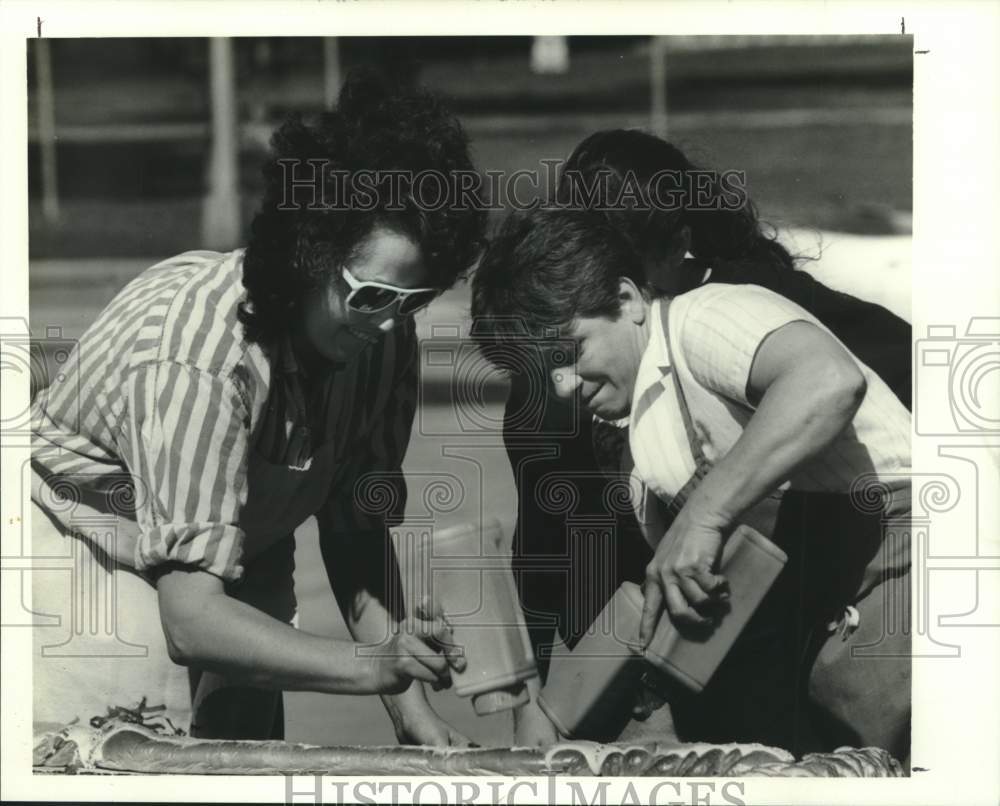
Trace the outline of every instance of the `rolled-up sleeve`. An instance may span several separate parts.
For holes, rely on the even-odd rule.
[[[245,396],[233,379],[179,363],[157,362],[140,367],[128,376],[127,408],[121,429],[119,448],[135,483],[137,517],[141,531],[135,554],[135,566],[142,571],[167,563],[178,563],[204,570],[228,581],[241,578],[244,535],[237,523],[246,498],[246,475],[250,414]]]

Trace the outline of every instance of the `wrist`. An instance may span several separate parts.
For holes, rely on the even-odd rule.
[[[431,711],[431,707],[427,700],[422,684],[418,681],[414,680],[405,692],[393,695],[381,695],[381,699],[397,735],[406,733],[410,725],[418,721],[422,716]]]
[[[397,694],[384,694],[380,695],[384,705],[391,715],[403,716],[430,708],[422,683],[414,679],[406,690]]]
[[[541,681],[538,677],[532,677],[527,680],[525,685],[530,697],[528,702],[512,710],[515,729],[522,720],[530,719],[540,714],[545,715],[539,704],[539,697],[542,688]]]
[[[536,698],[532,698],[529,702],[522,705],[512,710],[513,717],[513,721],[515,729],[523,722],[544,714]]]
[[[334,678],[331,682],[330,689],[331,693],[350,693],[362,695],[380,694],[383,688],[379,667],[379,657],[374,654],[367,654],[362,644],[351,641],[335,640],[331,648],[331,668],[348,668],[352,671],[345,683]],[[338,658],[344,658],[339,665],[337,662]]]
[[[721,511],[717,508],[703,505],[691,498],[684,506],[671,528],[677,526],[686,530],[710,530],[725,533],[735,521],[735,517]]]

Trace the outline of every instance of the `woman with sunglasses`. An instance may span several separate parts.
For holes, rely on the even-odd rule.
[[[479,253],[485,227],[483,207],[447,202],[425,210],[415,203],[411,177],[428,170],[444,174],[473,171],[462,127],[434,96],[387,87],[369,75],[353,74],[343,88],[338,108],[308,123],[294,117],[276,132],[265,171],[266,189],[246,249],[226,254],[190,252],[160,263],[136,278],[110,303],[78,343],[79,383],[56,381],[33,402],[34,553],[73,551],[82,569],[116,595],[114,627],[91,637],[85,658],[50,649],[60,640],[42,628],[35,632],[35,721],[65,721],[102,715],[109,706],[162,705],[178,727],[200,736],[232,739],[282,736],[281,690],[381,695],[400,742],[446,745],[467,741],[429,708],[422,683],[442,687],[465,662],[450,640],[450,629],[429,604],[415,614],[401,611],[397,565],[387,528],[400,520],[406,498],[400,470],[414,414],[417,377],[414,315],[459,278]],[[324,566],[354,642],[309,634],[294,627],[294,530],[311,515],[317,518]],[[315,204],[332,198],[333,182],[363,173],[391,175],[392,182],[369,183],[361,203]],[[33,607],[42,613],[65,612],[66,581],[38,578]]]

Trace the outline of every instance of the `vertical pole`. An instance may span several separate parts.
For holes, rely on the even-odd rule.
[[[202,237],[204,245],[230,249],[236,246],[240,236],[240,206],[238,182],[238,131],[235,76],[232,38],[214,38],[209,40],[209,66],[211,121],[211,148],[209,160],[208,190],[204,203],[202,223]]]
[[[341,77],[339,53],[339,40],[335,37],[323,37],[323,79],[325,107],[331,110],[335,108],[341,85]]]
[[[51,56],[48,39],[35,39],[34,49],[36,76],[37,128],[40,150],[43,216],[47,223],[55,223],[59,217],[56,141],[54,114],[54,96],[51,65]]]
[[[534,74],[565,74],[569,69],[569,51],[568,38],[564,36],[535,36],[532,41],[531,56],[531,69]]]
[[[667,48],[666,37],[660,36],[653,36],[650,45],[651,129],[656,136],[667,137],[666,74],[666,52]]]

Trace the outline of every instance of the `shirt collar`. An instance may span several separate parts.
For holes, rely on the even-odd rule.
[[[663,391],[663,380],[668,378],[671,370],[669,353],[662,325],[661,310],[662,300],[654,300],[649,310],[650,322],[650,338],[640,362],[633,394],[633,402],[629,425],[634,428]]]
[[[277,350],[277,365],[280,373],[287,375],[297,375],[306,380],[311,379],[315,382],[319,382],[328,375],[341,371],[348,365],[341,362],[331,362],[318,372],[309,373],[307,365],[302,363],[296,353],[293,340],[289,333],[282,337]]]

